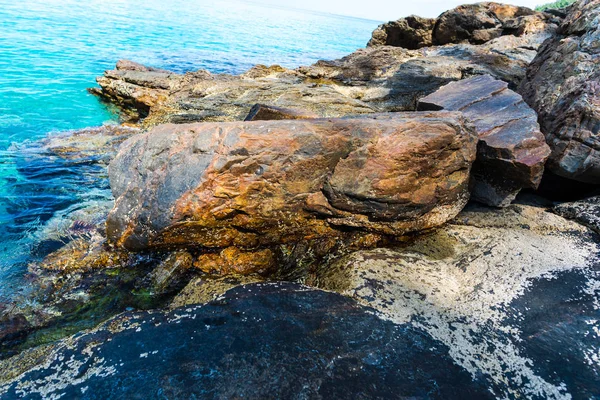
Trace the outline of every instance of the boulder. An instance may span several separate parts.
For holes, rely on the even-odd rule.
[[[386,23],[381,25],[373,32],[371,40],[368,42],[367,47],[372,47],[386,45],[411,49],[417,49],[432,45],[432,33],[436,20],[429,18],[423,18],[413,15],[408,17]]]
[[[507,34],[519,36],[525,34],[545,29],[548,22],[553,19],[550,15],[536,12],[528,8],[489,2],[484,3],[470,4],[460,6],[445,12],[438,17],[432,35],[433,44],[440,45],[468,42],[474,44],[481,44]]]
[[[417,49],[434,45],[442,45],[463,43],[482,44],[505,35],[520,36],[540,33],[546,31],[553,31],[561,19],[548,13],[537,12],[528,8],[489,2],[482,3],[463,5],[445,12],[436,19],[411,16],[380,25],[373,33],[367,47],[371,47],[388,45],[410,49]]]
[[[599,246],[593,232],[578,224],[564,219],[531,204],[514,204],[504,209],[492,209],[472,203],[457,218],[442,228],[395,249],[378,249],[353,253],[322,268],[315,279],[319,287],[344,294],[376,310],[383,316],[396,323],[419,327],[449,347],[451,358],[471,374],[482,378],[495,398],[593,398],[600,389],[597,377],[599,366],[595,357],[599,351],[600,330],[598,297],[600,285],[600,268],[597,261]]]
[[[522,188],[537,188],[543,176],[544,164],[551,152],[537,123],[537,114],[523,102],[521,96],[507,88],[507,84],[488,75],[483,75],[447,84],[434,93],[421,99],[418,106],[420,110],[437,110],[460,111],[473,122],[479,137],[477,160],[473,168],[472,197],[482,203],[494,206],[506,206],[512,202]]]
[[[426,113],[402,113],[338,119],[161,125],[144,134],[137,135],[125,142],[108,169],[111,185],[116,202],[107,219],[107,234],[111,242],[131,250],[168,247],[212,248],[220,251],[232,246],[241,249],[258,249],[314,238],[335,237],[355,230],[383,235],[397,236],[438,226],[456,215],[468,201],[468,183],[471,165],[475,157],[476,135],[460,113],[430,112]],[[228,253],[231,259],[248,258],[248,254]]]
[[[598,21],[600,16],[600,0],[582,0],[570,7],[568,15],[560,27],[558,35],[545,43],[527,70],[527,75],[519,91],[530,106],[537,111],[541,128],[552,151],[547,167],[558,175],[583,182],[596,184],[600,183],[600,97],[600,28]]]
[[[319,116],[314,113],[300,110],[278,107],[261,104],[256,104],[251,109],[244,121],[273,120],[300,119],[310,119],[319,118]]]

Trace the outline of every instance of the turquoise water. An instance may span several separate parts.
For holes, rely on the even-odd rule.
[[[125,58],[153,66],[181,72],[197,69],[206,69],[212,72],[241,73],[257,63],[295,67],[312,63],[319,59],[337,58],[365,45],[378,22],[265,6],[247,2],[229,1],[89,0],[85,2],[70,0],[38,0],[12,1],[0,0],[0,297],[18,289],[18,278],[32,257],[42,257],[46,252],[38,249],[32,254],[39,229],[52,217],[92,201],[104,201],[110,198],[104,168],[91,160],[81,163],[71,163],[51,157],[34,141],[57,132],[99,125],[116,119],[115,115],[85,91],[104,70],[113,68],[117,60]]]

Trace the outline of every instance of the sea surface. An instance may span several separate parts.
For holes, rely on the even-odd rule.
[[[215,73],[240,73],[259,63],[294,67],[310,64],[320,59],[337,58],[364,46],[379,22],[238,1],[162,0],[36,0],[14,1],[0,0],[0,300],[23,290],[22,276],[29,262],[44,257],[52,248],[39,245],[46,225],[52,220],[94,203],[102,204],[111,199],[104,167],[89,160],[82,162],[70,162],[59,159],[46,152],[39,139],[73,130],[115,122],[117,118],[115,112],[87,93],[85,89],[95,85],[95,78],[124,58],[151,66],[182,72],[204,68]]]

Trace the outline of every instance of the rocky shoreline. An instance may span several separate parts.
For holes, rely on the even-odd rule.
[[[491,2],[460,6],[432,20],[412,16],[377,27],[367,47],[342,58],[291,70],[276,66],[257,66],[238,76],[199,71],[177,74],[122,60],[89,91],[120,108],[124,125],[47,139],[46,148],[61,158],[98,156],[107,167],[115,204],[56,224],[65,245],[29,267],[29,280],[36,290],[0,310],[0,396],[4,398],[132,396],[138,385],[147,386],[151,399],[165,393],[172,397],[310,397],[535,398],[588,398],[600,392],[600,284],[598,204],[598,129],[600,125],[599,24],[600,0],[582,0],[560,12],[546,13]],[[582,193],[568,202],[551,201],[565,190],[559,179],[569,180]],[[236,374],[250,377],[241,384]]]

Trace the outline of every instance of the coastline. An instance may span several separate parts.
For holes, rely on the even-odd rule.
[[[578,207],[570,214],[536,190],[549,174],[565,174],[553,148],[547,146],[548,128],[521,96],[534,108],[536,96],[528,86],[535,78],[533,68],[566,23],[557,16],[520,10],[484,34],[441,44],[420,46],[428,40],[440,41],[441,34],[419,32],[416,50],[390,45],[393,29],[410,29],[399,23],[377,28],[384,41],[340,58],[294,69],[259,65],[239,75],[215,74],[202,70],[179,74],[123,60],[99,78],[91,93],[119,108],[123,125],[102,127],[46,138],[43,148],[55,158],[107,167],[114,201],[58,222],[45,239],[65,243],[28,267],[28,280],[39,290],[1,310],[2,367],[13,372],[0,376],[0,394],[16,397],[19,384],[29,393],[85,393],[88,384],[104,394],[103,378],[119,379],[119,354],[109,342],[138,338],[154,345],[154,318],[160,320],[174,347],[141,348],[124,355],[133,377],[140,358],[149,358],[147,381],[176,378],[178,371],[158,373],[151,354],[166,354],[177,365],[177,325],[181,319],[185,335],[196,335],[195,317],[222,335],[285,329],[266,316],[291,296],[288,326],[310,326],[301,338],[318,332],[298,309],[304,307],[333,315],[327,328],[336,335],[348,313],[386,340],[435,347],[427,356],[401,353],[397,343],[390,345],[393,361],[385,361],[379,346],[363,337],[363,347],[347,356],[369,373],[358,380],[392,390],[397,382],[381,378],[408,359],[428,356],[457,369],[433,397],[452,396],[452,376],[461,378],[462,389],[474,395],[568,397],[570,393],[589,394],[598,388],[592,377],[599,367],[595,358],[600,244],[594,220],[582,218]],[[586,381],[575,380],[550,351],[566,336],[552,324],[566,326],[574,346],[582,346],[584,353],[568,353]],[[416,396],[438,372],[433,362],[422,367],[422,376],[401,381],[402,392]],[[226,356],[246,364],[235,368],[253,375],[261,362],[271,371],[283,361],[274,357],[244,359],[236,349]],[[352,368],[341,365],[331,393],[340,395]],[[248,328],[236,322],[240,312],[270,321]],[[57,371],[60,383],[36,386],[51,368]],[[256,336],[260,354],[281,338]],[[265,376],[248,383],[247,392],[271,379],[290,379]],[[223,382],[233,382],[223,365],[215,361]],[[200,356],[197,344],[216,339],[209,335],[188,344]],[[580,189],[591,195],[598,186],[580,181]],[[67,356],[77,360],[72,366],[59,360]],[[211,365],[191,366],[192,374]],[[86,371],[82,382],[72,377]],[[404,332],[391,340],[388,332]],[[218,386],[213,393],[231,393]],[[367,398],[378,393],[364,388]],[[557,307],[546,312],[544,302]],[[492,123],[480,115],[494,115]]]

